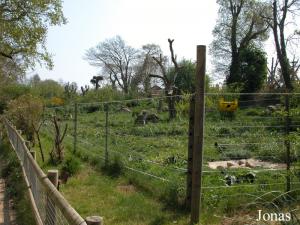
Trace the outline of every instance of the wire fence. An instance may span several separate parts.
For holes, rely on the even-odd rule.
[[[300,189],[300,134],[300,95],[285,93],[258,93],[254,94],[240,93],[205,93],[204,161],[202,180],[203,208],[209,210],[218,208],[224,201],[237,192],[244,192],[249,193],[237,203],[241,205],[254,199],[260,194],[275,191],[283,192]],[[193,95],[174,96],[174,107],[170,108],[169,99],[164,97],[108,102],[78,103],[74,106],[59,107],[47,109],[45,116],[58,115],[72,128],[68,132],[65,142],[78,156],[96,165],[121,161],[132,180],[156,193],[164,194],[165,189],[156,184],[172,187],[176,186],[178,199],[184,200],[187,192],[188,160],[190,112],[190,103]],[[51,131],[51,122],[44,129],[44,135],[49,135]],[[144,181],[140,182],[138,178],[143,177]],[[171,119],[171,114],[177,115]],[[235,109],[235,100],[237,104]]]
[[[39,225],[86,225],[86,223],[77,212],[73,209],[47,177],[37,164],[27,147],[24,140],[18,131],[6,120],[4,120],[10,142],[18,157],[20,162],[25,180],[29,191],[30,199],[34,214],[36,222]]]

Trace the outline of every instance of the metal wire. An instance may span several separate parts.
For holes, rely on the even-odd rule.
[[[14,129],[6,120],[5,123],[9,139],[20,161],[21,166],[24,172],[25,180],[28,181],[29,189],[30,194],[33,196],[33,201],[31,202],[36,210],[35,215],[37,224],[42,225],[86,225],[86,223],[72,207],[68,203],[56,189],[36,163],[30,153],[25,144],[24,140],[18,133],[15,128]]]

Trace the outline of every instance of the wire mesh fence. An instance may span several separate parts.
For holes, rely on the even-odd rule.
[[[25,179],[29,190],[30,198],[34,213],[37,224],[42,225],[85,225],[86,223],[80,216],[68,203],[39,167],[28,149],[23,138],[13,126],[8,121],[4,120],[8,135],[9,139],[14,150],[15,150],[20,161],[23,173]]]
[[[228,213],[232,212],[236,209],[243,211],[255,208],[266,207],[273,208],[274,211],[282,210],[294,201],[288,201],[284,203],[273,201],[277,196],[284,196],[288,195],[299,204],[299,200],[295,196],[299,194],[300,182],[299,170],[300,152],[299,127],[300,129],[299,112],[300,94],[275,93],[243,94],[239,93],[211,94],[207,93],[206,98],[204,143],[204,162],[203,185],[202,190],[203,196],[202,208],[212,212],[221,208]],[[249,221],[255,221],[257,214],[249,217]],[[221,216],[216,213],[211,213],[216,217]],[[299,209],[297,209],[298,217],[299,219]],[[234,108],[236,102],[238,107]]]
[[[254,94],[232,93],[205,93],[204,161],[202,173],[202,210],[214,211],[213,215],[219,217],[223,212],[246,205],[250,202],[261,200],[258,196],[264,196],[267,200],[276,193],[280,194],[300,191],[300,171],[299,167],[300,155],[300,140],[299,136],[300,122],[300,94],[272,93],[258,93]],[[174,107],[170,108],[169,99],[165,97],[129,100],[98,103],[78,103],[74,106],[70,106],[47,109],[46,116],[55,114],[61,117],[64,123],[68,123],[70,128],[64,141],[78,156],[94,165],[104,165],[108,164],[116,170],[119,166],[125,169],[130,181],[156,195],[173,198],[177,203],[185,205],[189,172],[188,161],[190,110],[190,102],[194,95],[173,96],[175,102]],[[51,135],[51,124],[44,128],[44,135]],[[240,194],[239,201],[235,200]]]

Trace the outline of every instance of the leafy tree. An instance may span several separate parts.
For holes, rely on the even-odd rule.
[[[257,48],[249,46],[246,50],[245,48],[241,53],[241,78],[242,88],[241,92],[248,93],[259,91],[262,87],[267,77],[267,60],[265,52],[264,52]]]
[[[128,93],[134,72],[133,68],[136,61],[138,57],[138,50],[126,45],[125,41],[119,36],[113,37],[115,38],[108,39],[103,42],[99,43],[96,47],[91,48],[86,52],[85,57],[88,62],[92,65],[97,67],[101,67],[102,69],[106,70],[110,80],[116,82],[119,87],[126,93]]]
[[[240,59],[241,52],[251,44],[260,42],[267,39],[267,33],[268,27],[261,15],[266,12],[268,12],[267,8],[267,4],[254,0],[216,0],[220,7],[218,20],[213,32],[215,38],[211,46],[211,51],[215,59],[215,63],[218,71],[227,73],[226,83],[230,84],[241,81],[241,63]],[[228,67],[228,62],[230,63]]]
[[[181,92],[189,93],[193,93],[195,88],[195,80],[196,68],[196,64],[192,62],[189,60],[184,60],[180,62],[179,61],[179,65],[180,69],[177,76],[175,81],[175,85],[180,91]],[[174,72],[174,68],[173,68],[169,71],[172,73]]]
[[[18,64],[19,63],[15,62],[19,60],[14,61],[8,58],[2,57],[0,54],[0,88],[10,84],[13,83],[20,81],[23,77],[24,79],[25,71],[25,67]]]
[[[26,85],[18,83],[10,83],[0,88],[0,113],[4,113],[3,112],[7,107],[8,102],[17,98],[23,95],[31,93],[30,92],[30,87]]]
[[[36,61],[40,63],[45,62],[50,69],[52,66],[51,58],[45,47],[45,41],[46,39],[48,26],[65,24],[66,20],[63,15],[62,8],[62,4],[61,0],[53,0],[49,1],[43,0],[30,0],[26,1],[14,0],[9,1],[0,1],[0,25],[1,29],[0,36],[0,61],[5,60],[10,60],[14,62],[17,67],[21,65],[26,67],[34,65]]]
[[[35,142],[34,137],[35,129],[40,126],[39,125],[42,116],[43,110],[43,105],[41,99],[40,99],[29,94],[27,94],[19,97],[13,100],[11,100],[8,104],[7,110],[5,112],[6,116],[12,121],[16,127],[24,132],[27,140],[32,142],[34,144]]]
[[[53,0],[49,1],[43,0],[28,0],[24,1],[18,0],[7,0],[3,1],[0,1],[0,88],[1,92],[5,92],[7,89],[7,85],[11,86],[25,76],[25,72],[28,67],[33,67],[37,61],[40,64],[45,63],[50,69],[52,66],[52,61],[50,55],[47,51],[45,46],[45,42],[47,34],[47,30],[49,26],[60,25],[66,22],[62,12],[62,5],[61,0]]]
[[[59,83],[58,82],[51,79],[47,79],[36,83],[31,89],[32,94],[48,100],[52,99],[54,97],[63,97],[64,95],[64,87]]]

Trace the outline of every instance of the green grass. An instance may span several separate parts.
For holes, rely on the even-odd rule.
[[[107,176],[85,164],[80,173],[70,179],[66,185],[63,185],[61,190],[65,196],[75,208],[83,217],[93,215],[102,215],[106,224],[118,224],[116,225],[137,224],[141,225],[146,224],[152,224],[160,219],[165,222],[159,224],[173,224],[173,221],[177,221],[177,224],[187,224],[188,218],[183,215],[179,216],[174,212],[164,209],[163,205],[156,201],[146,194],[137,189],[129,193],[124,192],[118,189],[118,186],[128,185],[128,180],[121,177],[115,179]]]
[[[173,121],[168,121],[167,112],[159,113],[160,122],[154,124],[150,123],[144,126],[134,124],[134,119],[130,113],[119,111],[121,104],[116,104],[110,107],[109,118],[109,125],[108,148],[110,160],[119,157],[125,166],[166,179],[172,182],[164,182],[140,173],[136,173],[125,168],[121,177],[113,179],[97,170],[103,165],[103,158],[105,154],[105,115],[101,106],[97,112],[89,113],[81,112],[78,116],[78,147],[76,155],[87,164],[83,164],[91,176],[90,193],[95,198],[107,198],[107,204],[118,202],[123,207],[104,211],[102,215],[116,219],[108,224],[122,224],[118,213],[129,206],[134,209],[130,200],[120,200],[121,195],[108,193],[115,193],[117,184],[121,180],[127,184],[133,184],[143,197],[135,199],[138,209],[145,209],[138,211],[138,219],[128,220],[132,212],[125,212],[127,224],[153,224],[164,224],[160,221],[167,221],[166,224],[172,224],[170,218],[177,214],[181,215],[180,204],[185,196],[186,174],[180,168],[184,169],[187,165],[188,127],[188,118],[181,115]],[[285,137],[282,133],[284,128],[273,127],[283,125],[282,120],[278,120],[278,115],[267,115],[263,108],[257,107],[255,108],[237,110],[234,120],[220,119],[220,114],[216,111],[210,111],[206,112],[205,131],[204,162],[204,171],[213,171],[207,167],[207,162],[212,161],[245,158],[252,158],[281,163],[285,161],[285,148],[284,144]],[[219,172],[204,173],[203,180],[203,187],[212,187],[203,189],[202,208],[203,212],[202,217],[203,224],[209,224],[218,223],[224,215],[231,216],[238,212],[246,204],[255,200],[257,196],[273,191],[285,191],[285,171],[265,171],[260,168],[255,168],[258,177],[253,185],[236,184],[234,188],[224,188],[224,175]],[[292,181],[299,182],[297,159],[299,162],[299,132],[294,131],[295,137],[292,141],[292,153],[294,161]],[[77,183],[71,185],[67,184],[63,188],[63,193],[68,193],[68,188],[73,191],[65,195],[72,201],[77,201],[76,187],[81,190],[80,178]],[[70,128],[64,143],[69,155],[73,148],[73,120],[66,120]],[[168,209],[162,213],[154,213],[153,221],[144,218],[149,206],[148,204],[157,204],[158,210],[168,205]],[[78,202],[78,210],[84,214],[92,212],[95,207]],[[49,127],[43,130],[43,139],[44,145],[50,148],[51,142]],[[141,105],[129,108],[133,111],[138,111],[144,109],[155,111],[153,103]],[[111,189],[103,188],[104,197],[100,188],[96,195],[97,186],[102,186],[96,181],[99,176],[104,185],[107,184]],[[233,175],[247,173],[250,169],[246,170],[228,169],[227,173]],[[215,146],[216,141],[219,144],[226,144],[226,148],[220,152]],[[184,215],[182,221],[188,221],[188,216]],[[295,184],[292,189],[299,189],[299,184]],[[76,181],[77,177],[73,177],[70,182]],[[89,176],[77,175],[82,176],[89,181]],[[277,184],[267,187],[263,184]],[[177,204],[172,210],[171,204]],[[245,145],[241,143],[253,143]],[[177,208],[176,212],[171,211]]]

